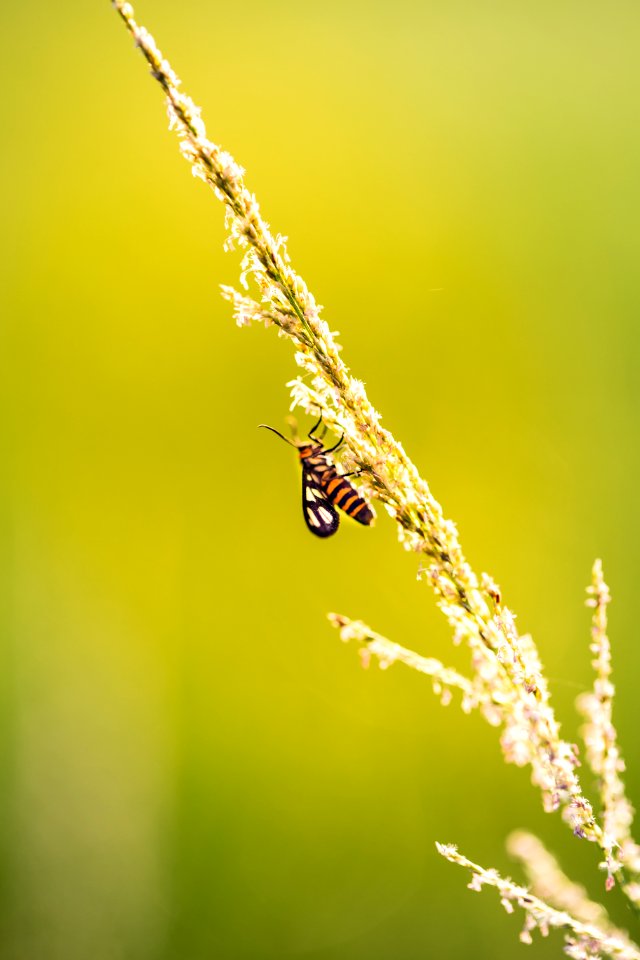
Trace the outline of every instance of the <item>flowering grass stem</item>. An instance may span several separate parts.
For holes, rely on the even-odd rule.
[[[557,928],[565,931],[565,953],[574,960],[593,960],[598,957],[609,957],[618,960],[640,960],[640,950],[625,938],[613,934],[595,924],[581,921],[564,910],[557,909],[508,878],[502,878],[494,869],[485,869],[459,853],[454,845],[436,843],[437,850],[446,859],[471,871],[472,879],[468,886],[475,891],[480,891],[484,885],[494,887],[498,892],[503,906],[508,913],[512,913],[516,905],[525,911],[525,923],[519,939],[526,944],[532,943],[532,932],[537,928],[543,936],[547,936],[550,928]]]
[[[606,933],[626,942],[630,942],[627,933],[615,927],[611,921],[604,906],[590,899],[584,887],[572,881],[564,872],[556,859],[536,836],[525,831],[515,831],[507,839],[507,852],[522,865],[532,893],[556,909],[567,912],[580,921],[589,924],[595,924]]]
[[[529,766],[547,811],[560,810],[576,835],[595,843],[603,852],[609,888],[618,877],[630,902],[640,904],[640,852],[629,836],[632,815],[619,774],[623,768],[611,719],[610,649],[606,631],[607,590],[599,563],[595,567],[590,601],[594,607],[593,646],[596,681],[593,693],[582,700],[588,761],[599,777],[603,817],[598,820],[577,776],[578,749],[561,737],[536,645],[528,634],[518,635],[514,617],[489,575],[475,573],[464,556],[455,524],[449,520],[400,443],[382,425],[361,381],[353,377],[340,354],[340,348],[310,290],[292,267],[284,236],[272,234],[254,195],[245,187],[244,171],[229,154],[209,139],[198,108],[180,89],[180,81],[146,29],[137,23],[131,3],[112,0],[166,97],[171,127],[177,132],[182,152],[196,176],[202,179],[226,207],[227,249],[240,248],[243,253],[240,278],[241,291],[223,286],[223,296],[232,304],[236,322],[243,327],[259,320],[293,342],[302,374],[289,384],[293,404],[316,416],[321,412],[325,422],[344,437],[342,464],[356,472],[369,497],[380,501],[397,524],[402,545],[422,558],[419,576],[433,589],[437,603],[453,629],[455,643],[466,642],[471,654],[471,679],[385,639],[362,623],[335,614],[330,617],[344,639],[359,642],[365,663],[374,656],[383,667],[398,661],[428,676],[446,703],[454,690],[461,693],[464,710],[479,707],[490,722],[501,727],[501,743],[506,761]],[[524,890],[458,855],[453,847],[441,847],[440,853],[470,868],[481,881],[499,887],[505,901],[520,903],[537,924],[568,928],[580,950],[596,929],[534,898]],[[594,935],[605,955],[640,960],[637,949],[600,929]]]

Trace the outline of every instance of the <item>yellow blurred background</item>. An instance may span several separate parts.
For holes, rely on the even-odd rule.
[[[401,960],[518,956],[521,917],[505,915],[492,894],[471,895],[464,874],[436,856],[434,840],[456,842],[469,857],[517,875],[503,848],[510,829],[539,831],[572,874],[603,896],[595,851],[542,810],[526,771],[504,767],[494,732],[478,718],[438,704],[427,681],[403,669],[365,672],[324,620],[329,609],[364,619],[391,638],[463,668],[467,665],[385,515],[371,531],[349,524],[325,543],[310,536],[301,517],[297,457],[256,424],[282,426],[289,402],[284,383],[296,373],[291,347],[268,330],[236,330],[217,284],[237,282],[238,256],[223,254],[223,210],[180,158],[158,88],[108,2],[26,0],[2,6],[2,321],[1,628],[0,953],[8,960],[281,960]],[[146,0],[135,9],[203,109],[210,136],[237,157],[274,230],[288,235],[290,255],[341,336],[346,359],[459,528],[470,561],[496,578],[522,629],[537,637],[566,737],[577,738],[574,698],[591,681],[585,589],[594,557],[602,556],[614,597],[611,620],[619,724],[631,797],[640,802],[638,591],[640,556],[639,174],[637,4],[454,2],[199,3]],[[529,947],[529,958],[560,956],[560,937]],[[631,923],[616,890],[606,900],[619,923]]]

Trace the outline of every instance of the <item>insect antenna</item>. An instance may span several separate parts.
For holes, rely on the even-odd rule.
[[[258,428],[264,428],[269,430],[274,433],[284,441],[290,445],[297,448],[297,446],[294,442],[290,440],[277,430],[269,425],[264,424],[260,424]]]

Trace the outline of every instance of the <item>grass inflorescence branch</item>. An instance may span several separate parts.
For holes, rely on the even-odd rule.
[[[483,886],[493,887],[498,891],[502,905],[508,913],[512,913],[516,905],[525,912],[525,922],[520,938],[523,943],[531,944],[533,931],[537,929],[544,937],[552,927],[565,931],[565,953],[574,960],[592,960],[599,957],[609,957],[618,960],[640,960],[640,950],[622,933],[612,932],[607,927],[580,920],[566,911],[556,909],[524,887],[507,878],[503,878],[496,870],[483,868],[458,852],[456,845],[436,843],[437,850],[446,859],[469,870],[473,876],[468,886],[472,891],[480,891]]]

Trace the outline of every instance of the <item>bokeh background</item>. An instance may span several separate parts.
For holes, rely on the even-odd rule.
[[[107,0],[25,1],[1,7],[2,121],[1,537],[0,616],[0,951],[6,960],[280,960],[371,960],[516,956],[521,918],[506,916],[491,893],[471,895],[464,874],[435,855],[434,840],[457,842],[470,857],[517,875],[503,848],[508,831],[522,826],[541,833],[569,871],[602,895],[596,852],[542,810],[526,771],[504,767],[493,730],[453,706],[443,710],[425,680],[401,668],[365,672],[324,620],[329,609],[364,618],[383,634],[463,668],[466,663],[385,515],[372,531],[345,523],[338,537],[322,543],[309,535],[300,516],[298,467],[292,451],[255,426],[262,421],[282,427],[289,402],[284,383],[296,373],[291,347],[268,330],[236,330],[216,288],[237,281],[238,256],[223,253],[223,210],[179,157],[159,91]],[[289,236],[292,259],[342,336],[345,357],[454,520],[473,566],[495,575],[522,628],[537,637],[567,737],[579,735],[572,701],[589,682],[589,615],[583,604],[593,558],[602,556],[615,601],[610,613],[617,683],[616,719],[627,758],[629,794],[640,804],[638,589],[640,574],[640,291],[637,3],[327,1],[321,4],[247,0],[242,5],[146,0],[136,8],[203,110],[211,136],[236,155],[273,228]],[[560,956],[561,940],[557,936],[528,948],[531,958]],[[631,923],[616,891],[606,898],[618,922]]]

